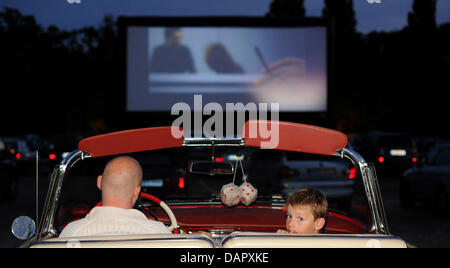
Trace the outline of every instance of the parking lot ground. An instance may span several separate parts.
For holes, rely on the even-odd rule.
[[[6,248],[17,247],[21,245],[23,241],[16,239],[11,232],[11,225],[15,218],[22,216],[28,216],[35,220],[36,214],[36,196],[35,177],[29,176],[23,176],[18,178],[18,193],[14,201],[0,203],[0,248]],[[48,174],[41,173],[39,177],[39,212],[40,214],[44,203],[49,181]]]
[[[418,203],[415,208],[409,209],[402,209],[400,205],[399,195],[398,197],[400,179],[397,177],[379,177],[380,185],[388,221],[389,228],[391,233],[402,238],[408,242],[418,247],[435,248],[450,248],[450,234],[449,230],[450,224],[450,219],[442,214],[431,206]]]

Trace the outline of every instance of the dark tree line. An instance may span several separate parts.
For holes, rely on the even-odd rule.
[[[108,122],[105,118],[112,117],[117,113],[113,108],[122,100],[118,100],[118,85],[115,79],[119,76],[117,54],[117,31],[115,19],[106,16],[98,27],[87,27],[71,31],[61,30],[54,26],[50,26],[46,30],[37,24],[33,16],[25,16],[15,9],[5,8],[0,14],[0,48],[1,70],[0,98],[1,124],[0,130],[4,135],[8,134],[37,132],[50,133],[57,131],[64,132],[84,132],[100,130],[107,127]]]
[[[69,31],[61,30],[53,25],[45,29],[36,22],[33,16],[24,16],[18,10],[6,8],[0,12],[0,101],[1,123],[0,134],[10,134],[36,132],[51,133],[56,131],[89,134],[124,128],[127,122],[123,111],[125,100],[121,80],[123,69],[119,55],[119,45],[117,23],[113,17],[105,17],[100,25]],[[337,128],[348,133],[366,131],[371,129],[406,130],[421,134],[440,135],[449,128],[438,126],[447,112],[446,93],[449,84],[447,76],[450,72],[450,24],[436,25],[436,0],[415,0],[405,28],[397,31],[362,34],[355,29],[357,24],[352,0],[324,0],[323,17],[332,22],[334,31],[333,90],[335,105],[331,115],[335,118]],[[304,0],[273,0],[266,17],[305,17]]]

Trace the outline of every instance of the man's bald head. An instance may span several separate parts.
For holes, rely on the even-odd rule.
[[[136,201],[140,191],[140,186],[142,181],[143,175],[142,169],[139,163],[133,158],[126,156],[122,156],[113,159],[107,163],[102,175],[98,177],[97,185],[102,192],[102,198],[103,206],[112,206],[126,208],[131,208]]]

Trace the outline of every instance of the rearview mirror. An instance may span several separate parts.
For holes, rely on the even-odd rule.
[[[234,168],[232,164],[228,162],[220,162],[200,161],[194,161],[190,163],[190,165],[189,172],[196,174],[221,175],[230,175],[234,174]]]

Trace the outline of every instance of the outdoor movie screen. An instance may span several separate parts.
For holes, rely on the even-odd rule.
[[[169,112],[174,104],[182,102],[194,107],[194,95],[201,95],[203,103],[215,102],[225,107],[226,103],[256,103],[278,103],[280,112],[326,112],[328,95],[327,82],[327,30],[325,26],[256,27],[252,26],[169,26],[127,25],[126,30],[126,72],[127,100],[126,107],[128,112]]]

